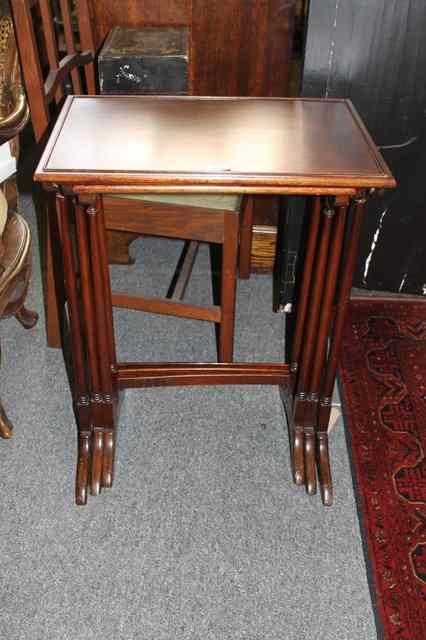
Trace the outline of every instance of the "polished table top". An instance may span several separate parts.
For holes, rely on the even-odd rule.
[[[316,187],[322,185],[359,188],[396,186],[391,173],[349,101],[339,100],[284,98],[242,98],[69,96],[50,138],[35,175],[37,181],[91,185],[157,185],[161,186],[198,185],[222,188],[252,185],[261,189],[267,187]]]

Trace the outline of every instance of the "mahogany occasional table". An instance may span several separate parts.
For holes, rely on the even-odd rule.
[[[169,385],[264,384],[280,386],[289,424],[294,481],[314,495],[318,477],[324,505],[333,503],[327,432],[345,314],[350,292],[364,205],[370,190],[396,187],[393,177],[349,100],[256,98],[140,97],[69,97],[66,101],[35,174],[35,180],[56,191],[58,217],[74,368],[74,405],[78,426],[78,455],[75,502],[85,505],[89,488],[93,495],[112,485],[118,400],[120,389]],[[189,192],[310,195],[312,206],[290,363],[141,363],[117,362],[115,347],[102,194],[134,194],[138,193]]]

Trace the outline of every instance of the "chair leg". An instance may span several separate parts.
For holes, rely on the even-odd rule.
[[[180,301],[184,299],[185,292],[191,276],[193,268],[200,244],[198,241],[193,241],[186,240],[185,244],[177,265],[175,272],[166,297],[173,300]]]
[[[50,198],[50,194],[48,194],[48,202],[46,238],[46,291],[45,298],[47,343],[50,348],[61,348],[61,335],[60,306],[56,288],[55,273],[55,264],[53,252],[53,244],[52,240],[60,241],[56,236],[57,227],[56,223],[56,206],[54,198]]]
[[[0,400],[0,437],[5,439],[9,439],[12,437],[13,427],[6,414]],[[1,345],[0,347],[0,362],[1,360]]]
[[[249,279],[250,274],[252,242],[253,230],[254,206],[254,201],[252,196],[247,196],[244,200],[242,210],[242,216],[240,228],[239,266],[239,277],[242,279]]]
[[[13,431],[13,427],[8,418],[0,400],[0,437],[4,439],[11,439]]]
[[[38,314],[28,309],[23,305],[15,314],[16,318],[25,329],[29,329],[35,326],[38,320]]]
[[[225,213],[225,220],[224,240],[222,252],[221,297],[221,319],[219,333],[219,362],[233,362],[233,357],[235,313],[237,272],[238,248],[238,217],[233,213]]]
[[[135,263],[135,259],[130,256],[130,244],[139,237],[139,234],[124,231],[120,231],[109,229],[107,233],[108,245],[108,255],[110,264],[128,265],[132,265]]]

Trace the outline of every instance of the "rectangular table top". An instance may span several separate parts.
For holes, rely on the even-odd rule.
[[[222,98],[119,96],[69,96],[52,133],[35,175],[37,181],[79,185],[119,185],[174,187],[197,186],[228,191],[240,187],[252,187],[260,190],[267,187],[395,187],[395,180],[350,102],[346,100],[283,98]]]

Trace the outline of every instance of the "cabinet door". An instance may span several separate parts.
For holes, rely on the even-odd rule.
[[[354,284],[372,289],[426,295],[426,245],[425,240],[426,152],[425,148],[426,106],[426,48],[423,43],[426,30],[426,1],[418,0],[312,0],[310,4],[302,89],[303,96],[346,97],[352,99],[400,184],[396,191],[372,198],[368,206],[362,236],[357,271]]]

